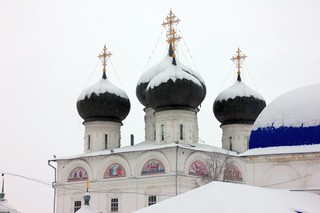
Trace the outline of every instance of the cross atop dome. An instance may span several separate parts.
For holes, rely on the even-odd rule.
[[[242,62],[246,59],[244,58],[248,58],[247,57],[244,53],[243,55],[241,51],[239,48],[239,46],[236,53],[237,54],[230,59],[234,62],[235,62],[236,65],[238,70],[237,72],[238,76],[237,80],[240,81],[241,81],[240,72]]]
[[[172,47],[173,52],[176,50],[175,43],[175,42],[180,40],[181,38],[181,36],[177,35],[176,31],[174,27],[174,24],[178,24],[180,21],[172,11],[170,8],[170,11],[168,15],[165,19],[165,20],[162,24],[162,26],[167,27],[168,25],[168,30],[166,36],[167,34],[167,41]],[[173,58],[175,58],[175,54],[173,53]]]
[[[106,45],[104,45],[103,52],[97,56],[101,59],[103,67],[103,77],[104,79],[108,78],[106,76],[106,70],[107,60],[110,56],[111,58],[112,53],[108,51],[107,50]]]
[[[86,183],[86,192],[88,192],[90,182],[89,178],[87,178]]]

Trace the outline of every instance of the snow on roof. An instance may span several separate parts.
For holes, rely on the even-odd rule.
[[[172,60],[173,58],[168,55],[166,55],[166,57],[159,63],[153,66],[144,72],[140,77],[138,81],[138,85],[142,83],[146,83],[149,82],[156,76],[160,73],[162,72],[172,65]],[[196,77],[201,83],[205,84],[202,78],[199,73],[186,66],[183,64],[176,58],[177,65],[187,72]]]
[[[280,96],[270,103],[261,113],[254,124],[253,129],[254,130],[261,128],[272,126],[276,128],[283,126],[288,127],[297,127],[320,126],[320,100],[319,96],[320,92],[320,84],[315,85],[307,86],[290,91]]]
[[[197,151],[214,152],[236,156],[238,154],[237,153],[213,146],[199,143],[191,145],[185,144],[178,144],[174,143],[166,144],[161,145],[156,143],[155,141],[145,141],[140,143],[133,146],[126,146],[119,148],[113,149],[112,151],[110,150],[103,150],[95,152],[83,153],[78,155],[63,157],[59,157],[51,160],[54,160],[52,161],[59,160],[67,160],[84,157],[90,157],[106,155],[121,153],[132,152],[157,150],[167,148],[175,147],[177,146],[183,148]]]
[[[283,213],[293,213],[297,212],[308,213],[318,213],[320,208],[320,196],[315,194],[300,192],[294,192],[285,190],[271,189],[245,185],[220,182],[211,182],[211,183],[187,192],[178,196],[162,201],[154,205],[135,211],[135,213],[164,213],[162,212],[171,213],[181,212],[188,213],[198,212],[203,213],[237,213],[241,212],[250,213],[268,213],[272,212]]]
[[[146,89],[146,90],[151,89],[161,84],[162,83],[169,81],[170,79],[175,82],[178,79],[186,79],[192,81],[202,87],[202,86],[199,80],[193,76],[184,71],[181,67],[173,65],[172,65],[167,68],[167,69],[156,76],[151,80]]]
[[[263,96],[259,93],[251,88],[241,81],[242,82],[236,81],[233,85],[223,91],[217,96],[216,101],[220,101],[224,100],[233,99],[238,96],[241,97],[250,97],[252,96],[258,99],[263,100],[264,100]]]
[[[315,144],[317,145],[310,145],[290,146],[281,146],[275,147],[257,148],[251,149],[243,153],[239,154],[239,156],[249,156],[266,155],[285,154],[290,154],[307,153],[311,153],[315,152],[319,153],[320,151],[320,144]]]
[[[205,83],[203,79],[199,73],[192,69],[188,67],[182,63],[178,60],[176,58],[177,64],[177,65],[183,69],[185,71],[197,78],[201,83],[205,85]]]
[[[84,90],[83,90],[78,99],[78,101],[85,99],[86,95],[88,97],[90,97],[92,93],[95,93],[97,95],[107,92],[112,93],[124,98],[128,99],[128,97],[126,93],[122,90],[113,84],[107,79],[103,79],[103,78],[100,80],[95,84],[88,88]]]
[[[95,211],[93,211],[91,207],[88,205],[84,205],[77,211],[75,212],[78,213],[95,213]]]
[[[138,86],[141,83],[146,83],[152,81],[150,80],[168,67],[172,64],[172,57],[168,56],[170,55],[165,55],[167,56],[159,63],[153,66],[144,72],[140,77],[138,81]]]
[[[9,204],[6,199],[1,199],[0,202],[0,212],[5,212],[16,213],[20,213],[15,209],[14,208],[14,207]]]

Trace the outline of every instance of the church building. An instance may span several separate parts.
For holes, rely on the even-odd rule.
[[[200,74],[180,62],[177,56],[177,43],[181,38],[176,31],[176,26],[180,20],[170,11],[162,25],[167,28],[168,51],[163,60],[143,73],[137,83],[136,92],[137,98],[145,108],[145,140],[135,145],[132,140],[131,146],[121,146],[121,130],[122,122],[130,112],[130,101],[126,93],[111,83],[106,74],[107,61],[111,54],[105,46],[100,56],[103,68],[102,77],[98,82],[81,93],[76,103],[78,112],[83,120],[84,130],[84,152],[75,156],[61,157],[51,160],[57,163],[56,181],[54,183],[57,213],[74,213],[84,205],[83,198],[86,188],[86,182],[91,183],[88,192],[91,196],[90,207],[97,212],[105,213],[116,212],[132,212],[186,192],[211,181],[224,181],[250,185],[310,192],[320,194],[320,102],[317,96],[320,92],[320,84],[297,89],[280,96],[267,106],[263,96],[246,85],[241,78],[241,64],[246,57],[239,48],[232,59],[237,67],[237,81],[218,95],[213,104],[213,114],[221,124],[222,134],[222,148],[199,143],[198,126],[198,117],[199,107],[206,96],[206,85]],[[221,138],[212,138],[213,141]]]

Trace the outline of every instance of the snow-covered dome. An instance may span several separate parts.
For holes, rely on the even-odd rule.
[[[153,108],[157,110],[164,109],[196,109],[201,103],[205,96],[205,91],[203,88],[203,84],[194,76],[185,71],[181,66],[177,65],[175,58],[172,58],[172,61],[166,69],[153,78],[149,83],[146,89],[146,99],[149,105]]]
[[[173,56],[172,58],[173,52],[172,47],[170,44],[167,56],[158,64],[150,68],[145,72],[143,73],[139,79],[136,89],[136,95],[141,104],[145,106],[145,107],[149,107],[150,105],[147,100],[146,95],[146,91],[149,84],[151,80],[161,73],[167,70],[172,66]],[[176,58],[174,59],[175,63],[185,72],[197,79],[200,83],[202,87],[201,102],[203,101],[206,95],[206,87],[204,82],[200,74],[195,71],[184,65]]]
[[[113,121],[120,122],[125,119],[128,114],[130,110],[130,102],[128,97],[125,92],[116,86],[111,83],[104,75],[102,79],[92,86],[84,90],[79,97],[77,103],[77,109],[79,114],[84,120],[84,122],[91,121]]]
[[[319,96],[320,92],[320,84],[308,86],[290,91],[278,97],[265,108],[259,116],[253,126],[253,129],[250,137],[249,148],[285,146],[320,144],[320,100]]]
[[[253,124],[256,119],[266,105],[264,98],[256,91],[252,89],[242,82],[239,74],[237,81],[230,87],[223,91],[219,94],[214,102],[213,106],[213,110],[214,114],[217,119],[222,125],[229,124]]]

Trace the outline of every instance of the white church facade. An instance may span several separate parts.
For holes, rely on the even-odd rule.
[[[320,91],[320,85],[314,85],[296,90],[283,95],[267,106],[262,96],[257,92],[245,85],[241,78],[241,63],[246,57],[239,49],[232,59],[238,67],[238,79],[232,86],[219,94],[213,104],[213,113],[222,125],[222,148],[199,143],[197,114],[200,106],[206,95],[206,84],[199,74],[181,63],[176,56],[176,43],[180,39],[175,30],[175,26],[179,21],[171,11],[163,24],[168,27],[168,54],[162,61],[142,74],[136,88],[137,99],[145,106],[145,141],[125,147],[120,146],[122,122],[130,112],[130,102],[127,95],[108,80],[106,74],[107,60],[111,55],[105,47],[99,56],[103,63],[103,72],[102,79],[82,92],[77,101],[77,108],[85,126],[84,141],[84,152],[79,155],[54,159],[57,164],[56,180],[54,186],[56,193],[56,213],[73,213],[80,209],[83,204],[83,196],[86,189],[86,182],[90,182],[89,191],[91,198],[90,207],[98,212],[132,212],[191,190],[209,180],[219,180],[251,185],[311,192],[320,194],[320,102],[316,96]]]

